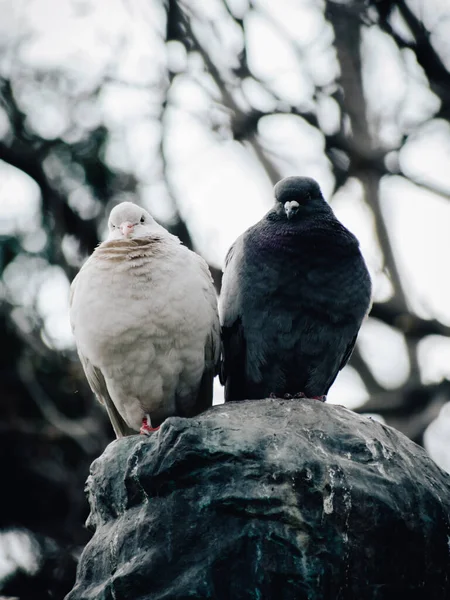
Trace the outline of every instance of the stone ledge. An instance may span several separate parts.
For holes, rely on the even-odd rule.
[[[96,532],[81,556],[76,585],[66,600],[162,600],[183,598],[289,600],[397,600],[402,597],[441,600],[450,596],[450,477],[436,466],[423,449],[395,430],[341,407],[310,400],[265,399],[219,405],[192,419],[170,418],[150,437],[134,436],[113,441],[93,464],[87,487],[91,511],[88,523]]]

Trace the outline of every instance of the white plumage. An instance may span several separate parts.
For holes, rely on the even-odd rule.
[[[88,382],[99,400],[105,404],[117,437],[140,430],[143,420],[149,417],[152,425],[158,425],[171,415],[192,416],[211,406],[213,381],[220,353],[220,332],[215,291],[207,265],[202,258],[182,245],[178,239],[154,221],[146,211],[127,201],[115,207],[110,214],[108,239],[97,247],[73,281],[71,289],[70,316],[78,351]]]

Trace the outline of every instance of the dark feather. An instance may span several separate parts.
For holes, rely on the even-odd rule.
[[[222,342],[223,346],[222,355],[223,357],[219,376],[221,384],[225,386],[225,400],[239,400],[246,399],[248,396],[246,385],[246,346],[243,328],[241,319],[238,317],[230,327],[222,327]]]
[[[357,240],[337,219],[321,195],[318,185],[312,180],[301,178],[290,178],[285,185],[278,184],[278,203],[262,220],[248,230],[235,242],[227,256],[221,299],[223,362],[221,381],[225,384],[225,401],[266,397],[272,393],[279,396],[301,392],[311,396],[325,395],[352,353],[358,331],[370,303],[371,283]],[[295,218],[287,218],[282,201],[298,200],[298,209]]]
[[[354,349],[356,343],[357,337],[358,334],[355,334],[355,335],[349,344],[345,353],[342,359],[341,364],[338,370],[342,370],[346,364],[347,364],[350,359]]]

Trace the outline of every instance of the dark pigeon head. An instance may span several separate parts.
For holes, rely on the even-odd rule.
[[[276,184],[274,190],[276,204],[275,209],[278,215],[290,220],[294,220],[302,217],[302,214],[315,212],[327,206],[324,200],[318,183],[313,178],[295,176],[291,176],[283,179]]]

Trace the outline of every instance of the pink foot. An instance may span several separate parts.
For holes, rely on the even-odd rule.
[[[326,395],[322,395],[320,396],[312,396],[311,399],[313,399],[317,400],[321,402],[325,402],[327,398]]]
[[[142,424],[140,430],[140,434],[145,435],[149,435],[153,432],[159,430],[160,426],[158,426],[155,428],[152,427],[150,417],[147,415],[143,417]]]
[[[148,435],[151,433],[156,431],[160,429],[160,426],[153,428],[149,426],[145,423],[146,424],[143,423],[140,429],[140,434],[144,435]]]

